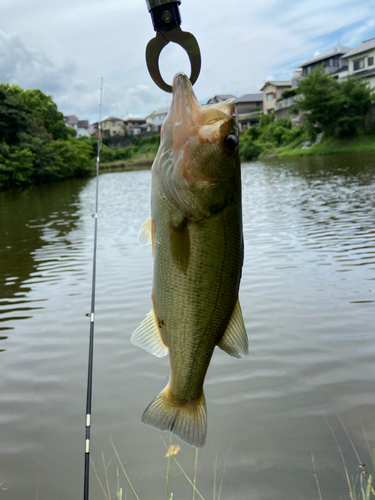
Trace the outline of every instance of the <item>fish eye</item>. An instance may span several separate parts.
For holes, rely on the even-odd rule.
[[[232,134],[230,134],[224,138],[223,143],[224,148],[229,151],[234,151],[236,148],[238,144],[238,140],[236,136]]]

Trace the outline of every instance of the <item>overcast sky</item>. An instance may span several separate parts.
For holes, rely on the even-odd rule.
[[[129,114],[145,117],[157,108],[168,106],[172,97],[155,86],[148,73],[144,55],[146,44],[154,35],[150,16],[144,0],[0,0],[0,81],[14,83],[24,88],[38,88],[51,95],[64,114],[74,114],[80,119],[98,120],[100,78],[104,78],[102,116],[114,116],[122,118]],[[183,30],[192,32],[198,40],[202,55],[202,70],[194,89],[202,104],[215,94],[230,93],[238,96],[259,91],[267,79],[289,80],[297,65],[338,44],[354,47],[375,35],[374,0],[257,0],[182,0],[180,8]],[[178,70],[190,74],[190,66],[184,51],[176,45],[169,44],[162,53],[160,65],[163,78],[169,83]]]

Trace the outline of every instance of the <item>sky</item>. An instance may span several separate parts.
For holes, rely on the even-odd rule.
[[[101,77],[104,81],[103,89],[102,117],[111,116],[122,118],[129,115],[145,117],[157,109],[171,105],[171,95],[159,89],[149,76],[145,60],[145,49],[149,40],[155,36],[145,0],[0,0],[0,81],[20,85],[23,89],[39,88],[47,94],[51,95],[64,115],[74,114],[81,120],[98,121]],[[199,101],[203,103],[216,94],[233,94],[239,98],[242,94],[259,92],[264,83],[269,79],[289,80],[299,64],[339,44],[355,48],[364,40],[375,37],[375,20],[373,0],[257,0],[182,0],[180,11],[182,22],[181,28],[194,34],[200,46],[202,58],[202,70],[194,88]],[[170,43],[160,54],[160,69],[165,81],[171,84],[174,74],[180,71],[190,74],[190,65],[186,54],[181,47]]]

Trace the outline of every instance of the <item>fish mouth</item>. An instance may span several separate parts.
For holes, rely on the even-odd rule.
[[[175,151],[183,149],[187,142],[193,127],[194,127],[199,112],[202,107],[195,95],[189,78],[183,73],[177,73],[174,78],[172,87],[173,91],[173,99],[171,107],[173,130],[173,143]]]

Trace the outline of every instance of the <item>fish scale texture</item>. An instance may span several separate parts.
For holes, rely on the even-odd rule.
[[[233,204],[217,214],[197,222],[189,222],[186,229],[189,233],[190,251],[189,260],[186,272],[180,269],[174,261],[170,244],[168,219],[155,226],[155,253],[153,294],[156,314],[162,326],[160,331],[164,342],[169,348],[172,376],[171,385],[173,391],[181,395],[181,399],[199,397],[212,352],[224,333],[237,300],[242,261],[241,230],[238,213],[240,209],[239,204]]]
[[[151,314],[135,333],[133,342],[156,355],[162,355],[168,347],[170,362],[170,378],[167,386],[145,410],[142,421],[161,430],[170,430],[189,444],[202,447],[205,441],[207,422],[203,383],[216,344],[232,356],[241,357],[247,354],[248,342],[238,297],[243,257],[242,217],[241,208],[241,173],[238,149],[238,130],[234,114],[234,104],[229,102],[203,107],[195,96],[189,79],[184,74],[176,74],[173,85],[173,101],[162,128],[160,147],[152,168],[151,213],[151,234],[154,250],[153,303],[154,325]],[[148,232],[145,224],[142,240],[149,241]]]

